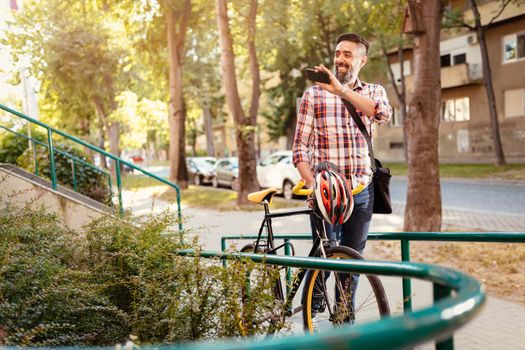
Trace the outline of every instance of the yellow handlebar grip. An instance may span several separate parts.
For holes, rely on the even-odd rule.
[[[365,184],[364,183],[360,183],[356,188],[352,189],[352,194],[353,196],[358,194],[365,188]]]
[[[301,180],[293,187],[292,192],[296,195],[304,196],[308,196],[312,193],[313,189],[303,189],[305,185],[305,181],[303,180]]]

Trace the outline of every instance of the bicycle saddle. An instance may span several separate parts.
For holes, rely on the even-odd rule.
[[[270,204],[273,198],[273,197],[278,191],[276,188],[272,187],[267,189],[255,192],[253,192],[247,195],[247,199],[252,202],[258,204],[259,204],[265,200],[267,200]]]

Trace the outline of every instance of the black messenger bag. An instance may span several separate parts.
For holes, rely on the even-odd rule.
[[[355,108],[349,101],[342,99],[343,102],[346,108],[350,113],[353,119],[366,140],[372,165],[371,166],[373,172],[374,202],[373,213],[384,214],[391,214],[392,210],[389,187],[390,180],[391,176],[390,169],[384,168],[379,160],[375,159],[372,144],[369,133],[360,117],[359,117]]]

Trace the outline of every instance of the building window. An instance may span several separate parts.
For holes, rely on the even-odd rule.
[[[389,147],[391,150],[398,149],[403,149],[404,147],[404,143],[402,142],[390,142]]]
[[[442,121],[445,122],[462,121],[466,121],[470,120],[469,101],[469,97],[461,97],[463,98],[450,99],[443,102]]]
[[[521,32],[523,33],[518,33],[505,36],[503,39],[503,62],[506,63],[515,62],[524,58],[525,58],[525,32]]]
[[[403,126],[403,119],[401,115],[400,109],[399,107],[395,107],[394,109],[393,107],[393,112],[390,121],[390,126],[393,127],[399,127]]]
[[[505,117],[512,117],[525,116],[525,89],[521,88],[523,89],[508,90],[504,92]]]
[[[450,54],[445,54],[447,55],[441,55],[441,67],[447,67],[451,66],[451,59]]]
[[[401,83],[401,66],[399,62],[395,62],[390,65],[393,73],[396,85]],[[404,77],[412,75],[411,74],[411,64],[410,60],[403,60],[403,75]]]
[[[464,53],[456,55],[453,56],[453,64],[456,65],[466,63],[466,54]]]
[[[466,53],[463,53],[454,55],[450,54],[445,54],[440,56],[441,62],[441,67],[449,67],[453,65],[457,65],[466,63]]]

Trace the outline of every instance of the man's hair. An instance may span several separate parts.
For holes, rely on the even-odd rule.
[[[348,41],[353,42],[358,44],[362,44],[365,48],[365,56],[367,55],[369,47],[369,45],[368,41],[361,36],[357,34],[353,33],[344,33],[340,35],[339,35],[337,39],[336,45],[340,43],[342,41]]]

